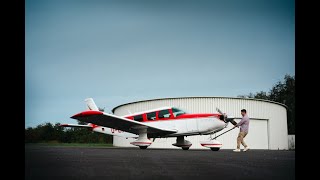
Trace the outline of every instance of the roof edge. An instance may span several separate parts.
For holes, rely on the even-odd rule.
[[[117,106],[112,109],[112,113],[114,113],[115,109],[126,105],[138,103],[152,101],[160,100],[175,99],[180,99],[197,98],[217,98],[234,99],[240,99],[249,100],[258,101],[267,102],[283,106],[284,107],[287,109],[288,107],[284,104],[277,102],[269,100],[261,99],[250,98],[232,97],[214,96],[188,96],[184,97],[175,97],[159,98],[149,99],[137,101],[127,103],[123,104]]]

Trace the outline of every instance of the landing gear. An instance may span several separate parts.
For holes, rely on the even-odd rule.
[[[131,144],[137,146],[139,146],[140,149],[145,149],[152,144],[152,140],[151,142],[147,137],[147,129],[139,129],[139,136],[137,140],[130,143]]]
[[[139,146],[140,149],[147,149],[148,146]]]
[[[177,138],[176,143],[172,144],[174,146],[180,147],[184,150],[188,150],[192,144],[191,143],[190,141],[184,140],[184,136],[180,136],[178,137]]]
[[[218,141],[214,139],[213,140],[202,142],[199,143],[204,147],[210,148],[212,151],[219,151],[222,146],[222,144]]]

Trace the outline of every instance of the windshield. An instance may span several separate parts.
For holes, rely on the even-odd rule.
[[[172,113],[173,111],[174,117],[176,117],[187,113],[182,110],[177,108],[172,108]]]

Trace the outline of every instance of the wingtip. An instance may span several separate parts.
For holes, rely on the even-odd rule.
[[[84,111],[79,113],[72,116],[71,117],[71,118],[76,119],[79,117],[89,116],[94,115],[100,115],[104,113],[100,111],[91,110],[87,110],[89,111]]]

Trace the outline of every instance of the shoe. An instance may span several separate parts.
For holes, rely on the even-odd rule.
[[[237,149],[233,150],[233,152],[241,152],[241,150],[240,149]]]
[[[245,147],[243,151],[245,152],[249,150],[250,149],[247,145],[246,149]]]

